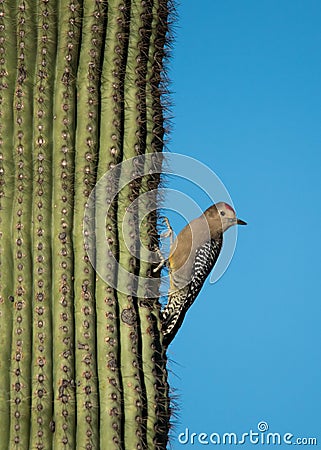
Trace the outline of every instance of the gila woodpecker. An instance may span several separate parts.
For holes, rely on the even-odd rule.
[[[188,223],[177,236],[170,249],[170,254],[168,259],[170,275],[170,284],[168,297],[168,301],[161,313],[162,319],[163,342],[166,346],[171,342],[181,325],[187,311],[196,298],[202,287],[207,277],[216,263],[222,247],[223,239],[223,233],[232,226],[237,224],[244,225],[247,223],[237,218],[234,209],[226,203],[221,202],[211,206],[199,217]]]

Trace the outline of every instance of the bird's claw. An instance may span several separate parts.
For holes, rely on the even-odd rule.
[[[163,233],[161,233],[160,237],[164,238],[168,238],[169,236],[171,244],[172,244],[173,240],[173,230],[169,222],[169,219],[167,217],[163,216],[161,216],[162,221],[166,224],[167,229],[168,230]]]
[[[158,255],[160,259],[160,262],[157,267],[153,269],[154,274],[155,273],[159,271],[164,265],[166,263],[166,259],[163,255],[159,249],[160,248],[155,248],[155,250]]]

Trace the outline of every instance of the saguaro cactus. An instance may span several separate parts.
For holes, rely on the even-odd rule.
[[[157,191],[161,160],[140,156],[158,154],[163,148],[164,118],[162,105],[164,61],[167,45],[169,0],[0,0],[0,341],[0,440],[2,449],[166,449],[169,420],[169,406],[165,351],[162,346],[157,281],[151,284],[153,263],[148,255],[157,242]],[[100,188],[93,209],[88,207],[92,190],[101,177]],[[95,229],[94,250],[89,248],[83,238]],[[120,168],[112,179],[102,176],[116,166]],[[117,164],[128,161],[127,170]],[[138,176],[127,175],[134,171]]]

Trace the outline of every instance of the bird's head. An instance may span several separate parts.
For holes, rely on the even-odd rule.
[[[233,225],[247,225],[247,223],[240,219],[238,219],[234,210],[230,205],[224,202],[219,202],[209,208],[205,211],[205,216],[208,216],[208,222],[211,222],[210,218],[212,217],[215,221],[219,217],[221,224],[221,229],[223,233]]]

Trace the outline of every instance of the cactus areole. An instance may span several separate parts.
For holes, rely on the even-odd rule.
[[[153,272],[154,262],[143,254],[157,246],[157,189],[160,181],[161,159],[145,158],[138,165],[136,157],[162,154],[164,133],[164,63],[168,51],[169,13],[172,7],[167,0],[0,0],[0,378],[0,431],[1,449],[127,449],[166,449],[170,415],[165,352],[161,335],[158,275]],[[111,193],[111,180],[104,175],[116,166],[120,168],[112,181],[113,187],[120,186],[116,196]],[[99,179],[102,186],[92,208],[88,207],[91,194]],[[129,161],[133,171],[122,170],[124,161]],[[90,246],[83,238],[93,233]],[[140,176],[133,177],[128,174],[136,171]]]

